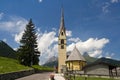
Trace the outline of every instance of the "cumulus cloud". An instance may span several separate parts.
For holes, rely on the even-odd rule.
[[[76,43],[71,43],[69,46],[68,44],[67,51],[69,51],[73,50],[74,46],[76,45],[79,51],[83,54],[85,52],[87,52],[90,56],[95,57],[97,57],[101,55],[102,54],[102,50],[107,43],[109,43],[109,39],[104,38],[100,39],[95,38],[97,39],[91,38],[87,39],[89,40],[83,41],[81,40]]]
[[[46,32],[41,35],[38,36],[38,46],[40,51],[43,52],[47,49],[49,48],[49,47],[52,43],[57,41],[57,37],[55,37],[56,33],[53,31],[51,32]],[[42,45],[42,46],[41,47],[41,45]]]
[[[13,16],[11,16],[8,20],[4,21],[1,21],[0,24],[0,30],[8,31],[14,33],[18,33],[24,30],[24,28],[27,22],[27,20],[21,17]]]
[[[58,49],[57,50],[58,46],[57,44],[59,43],[57,43],[58,39],[56,36],[56,32],[54,31],[50,31],[52,32],[48,32],[40,33],[38,37],[38,49],[41,53],[40,60],[40,64],[42,64],[49,58],[53,56],[57,55]]]
[[[4,21],[4,19],[0,21],[0,31],[5,31],[10,33],[13,38],[14,36],[14,39],[18,44],[21,38],[26,25],[28,22],[25,18],[17,16],[12,16],[6,15],[4,13],[0,13],[0,18],[4,18],[4,17],[8,16],[7,17]],[[2,15],[3,15],[5,16],[3,17]],[[5,41],[6,41],[6,40],[5,39]]]

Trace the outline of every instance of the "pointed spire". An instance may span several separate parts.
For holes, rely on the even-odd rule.
[[[60,34],[62,30],[63,30],[66,35],[65,31],[65,27],[64,20],[64,11],[62,6],[61,13],[61,18],[60,27],[59,34]]]
[[[64,11],[62,6],[61,15],[61,26],[65,27],[64,26]]]

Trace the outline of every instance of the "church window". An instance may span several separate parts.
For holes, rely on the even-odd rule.
[[[62,39],[61,42],[61,44],[64,44],[64,39]]]
[[[64,45],[61,45],[61,49],[64,49]]]
[[[63,32],[60,34],[63,35]]]

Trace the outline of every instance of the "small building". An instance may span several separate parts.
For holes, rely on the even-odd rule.
[[[79,51],[76,47],[75,45],[75,47],[69,56],[66,61],[66,65],[69,72],[70,71],[73,70],[71,71],[76,70],[82,70],[82,68],[86,65],[86,61],[84,57],[81,55]]]
[[[89,75],[100,76],[108,76],[112,77],[117,76],[119,75],[117,69],[120,65],[120,61],[115,60],[106,58],[101,58],[96,61],[90,64],[86,65],[83,69],[85,74]]]

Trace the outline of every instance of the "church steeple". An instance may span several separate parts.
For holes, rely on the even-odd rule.
[[[59,36],[62,31],[65,33],[66,36],[65,24],[64,21],[64,11],[62,7],[61,12],[61,20],[60,25]]]
[[[59,32],[58,41],[58,72],[62,72],[63,67],[67,64],[65,64],[66,58],[66,33],[64,21],[64,14],[63,9],[62,7],[61,15],[61,19]]]

